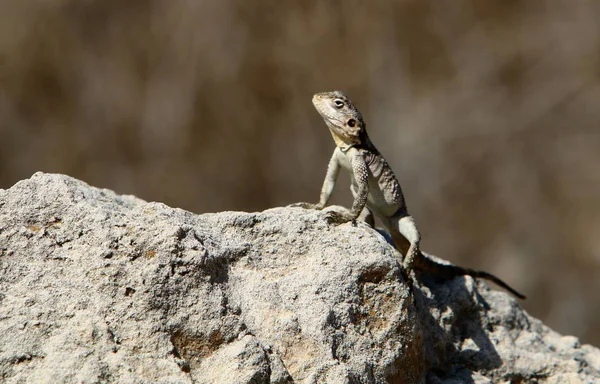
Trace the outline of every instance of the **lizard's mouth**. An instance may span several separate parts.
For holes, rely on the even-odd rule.
[[[344,121],[339,118],[328,110],[331,108],[324,104],[323,99],[319,97],[319,93],[313,97],[313,105],[317,111],[327,123],[328,126],[333,126],[339,129],[344,126]]]
[[[348,135],[344,128],[344,124],[343,121],[322,111],[319,111],[320,114],[324,119],[329,129],[337,135],[341,137],[347,137]]]
[[[358,144],[359,140],[353,132],[349,132],[346,126],[345,117],[339,113],[341,112],[330,105],[331,97],[326,93],[318,93],[313,95],[312,102],[316,110],[322,117],[337,143],[338,142],[343,142],[347,144]]]
[[[320,115],[323,117],[329,127],[337,130],[341,133],[343,132],[343,128],[344,124],[343,120],[340,119],[336,117],[326,113],[326,111],[323,111],[319,110]]]

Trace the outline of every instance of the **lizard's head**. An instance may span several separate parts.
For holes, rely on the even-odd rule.
[[[315,94],[312,100],[313,104],[320,115],[322,116],[330,130],[336,143],[339,147],[346,148],[357,144],[361,144],[362,138],[365,132],[365,125],[361,114],[344,93],[336,90],[331,92],[324,92]]]

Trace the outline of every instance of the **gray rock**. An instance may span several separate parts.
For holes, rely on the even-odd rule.
[[[38,173],[0,193],[0,383],[249,383],[494,383],[499,382],[590,383],[600,380],[600,351],[571,337],[559,335],[523,311],[515,299],[468,277],[443,281],[431,276],[419,276],[419,285],[409,289],[403,279],[395,251],[379,233],[362,224],[327,225],[320,212],[291,208],[278,208],[259,213],[227,212],[200,215],[91,187],[67,176]]]

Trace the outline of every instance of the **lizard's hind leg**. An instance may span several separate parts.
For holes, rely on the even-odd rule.
[[[421,237],[413,217],[404,211],[396,213],[390,220],[394,230],[395,230],[404,237],[409,244],[408,250],[405,251],[403,266],[405,270],[410,271],[413,267],[416,259],[420,253],[420,243]]]

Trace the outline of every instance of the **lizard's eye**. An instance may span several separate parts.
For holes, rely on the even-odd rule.
[[[356,120],[354,119],[350,119],[347,121],[347,125],[350,127],[355,127],[356,123]]]
[[[335,105],[338,109],[343,107],[344,106],[344,102],[340,99],[335,99],[334,102]]]

